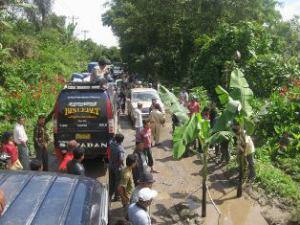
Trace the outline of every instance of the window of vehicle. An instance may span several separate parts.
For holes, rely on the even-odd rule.
[[[135,102],[144,101],[148,102],[152,100],[154,98],[159,98],[157,93],[153,92],[133,92],[132,95],[132,101]]]

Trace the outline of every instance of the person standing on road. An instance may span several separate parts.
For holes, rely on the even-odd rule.
[[[143,121],[142,112],[143,106],[140,102],[139,104],[138,102],[137,107],[134,111],[135,126],[136,132],[136,138],[140,132],[143,128]]]
[[[254,180],[256,176],[255,168],[254,163],[254,159],[255,147],[251,137],[245,133],[247,132],[243,130],[239,124],[236,124],[233,128],[233,130],[237,137],[237,145],[242,147],[242,148],[238,150],[244,155],[248,165],[248,179],[250,180]]]
[[[24,124],[25,126],[25,118],[24,116],[20,116],[14,128],[13,137],[14,137],[14,141],[17,145],[19,153],[19,159],[22,165],[24,170],[28,170],[29,168],[29,156],[27,142],[28,144],[28,137],[25,131]]]
[[[153,184],[155,181],[152,174],[148,172],[144,172],[146,173],[143,173],[138,181],[138,185],[135,188],[131,196],[130,201],[131,204],[134,203],[138,202],[138,194],[141,189],[145,188],[149,188],[151,189]]]
[[[153,98],[152,101],[152,103],[149,109],[149,113],[150,113],[154,110],[156,105],[158,105],[158,109],[161,113],[162,111],[163,113],[161,105],[158,103],[157,98]]]
[[[82,164],[82,162],[84,158],[84,149],[79,147],[77,147],[73,152],[73,159],[67,163],[67,171],[69,174],[80,175],[84,176],[85,174],[85,170]]]
[[[154,164],[153,155],[152,157],[152,152],[151,148],[152,142],[151,124],[149,119],[143,121],[143,128],[137,135],[137,139],[139,139],[144,142],[144,149],[147,155],[148,159],[148,164],[151,169],[151,172],[153,173],[157,173],[159,172],[153,169]]]
[[[129,220],[132,224],[133,225],[151,225],[151,219],[148,210],[151,204],[153,199],[157,196],[158,192],[149,188],[144,188],[139,191],[138,196],[138,202],[131,204],[128,209],[128,214]]]
[[[123,88],[121,88],[120,93],[118,95],[118,100],[117,98],[118,104],[118,110],[123,114],[125,113],[126,103],[126,96],[124,92],[125,92]]]
[[[124,138],[125,137],[121,134],[116,134],[110,145],[111,151],[109,161],[109,188],[110,198],[111,200],[114,194],[114,201],[118,201],[119,199],[118,188],[121,177],[121,172],[124,167],[124,162],[126,153],[124,148],[122,145]]]
[[[160,108],[159,104],[156,104],[150,114],[151,128],[152,133],[155,143],[156,146],[160,144],[160,133],[162,125],[165,123],[165,118],[163,114],[159,109]]]
[[[2,152],[4,152],[8,154],[11,158],[10,157],[10,162],[7,166],[7,169],[12,170],[22,170],[23,168],[23,167],[18,158],[18,150],[14,143],[13,142],[13,134],[10,132],[5,132],[2,137],[3,144],[2,148]]]
[[[120,183],[118,187],[118,191],[121,197],[123,207],[127,207],[129,204],[131,195],[133,191],[134,186],[133,175],[133,168],[136,166],[137,162],[136,158],[134,154],[131,154],[127,156],[126,161],[126,168],[122,170],[121,176]]]
[[[40,115],[38,118],[37,124],[34,129],[34,146],[36,153],[36,155],[37,159],[41,161],[43,165],[43,169],[44,171],[48,171],[48,151],[47,149],[49,141],[50,140],[47,131],[45,124],[46,120],[44,115]]]
[[[144,149],[144,142],[141,140],[137,140],[136,144],[136,148],[134,152],[134,154],[136,157],[137,161],[137,165],[133,170],[133,175],[135,186],[139,185],[138,184],[138,181],[141,177],[143,173],[148,172],[149,172],[148,162],[149,160],[147,154]]]

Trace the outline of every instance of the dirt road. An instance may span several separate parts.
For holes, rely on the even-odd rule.
[[[236,187],[226,180],[224,178],[221,170],[212,163],[209,168],[210,173],[208,186],[210,193],[221,213],[221,216],[209,200],[207,207],[207,216],[204,220],[200,217],[201,213],[201,199],[202,191],[201,187],[202,181],[199,171],[201,170],[202,166],[201,160],[195,156],[186,158],[176,161],[172,158],[171,143],[171,136],[170,132],[171,124],[168,120],[162,132],[162,147],[157,148],[153,148],[153,154],[155,161],[155,167],[160,173],[153,175],[156,181],[153,188],[159,192],[159,196],[155,199],[151,208],[151,217],[155,220],[154,224],[166,225],[173,224],[181,224],[230,225],[267,225],[267,223],[261,214],[261,209],[259,205],[247,197],[243,197],[239,199],[235,199],[236,191]],[[125,117],[120,120],[120,132],[125,135],[125,140],[124,144],[128,154],[132,152],[134,148],[134,132],[129,121]],[[122,217],[122,206],[118,201],[111,204],[111,225]],[[195,211],[199,215],[197,219],[184,219],[187,217],[195,218],[189,215],[191,211]],[[187,211],[181,209],[186,207],[188,207]],[[176,210],[173,206],[177,205]]]

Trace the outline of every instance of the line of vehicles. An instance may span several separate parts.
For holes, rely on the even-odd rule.
[[[152,103],[152,99],[156,99],[159,104],[163,105],[156,90],[151,88],[133,87],[124,76],[124,72],[121,63],[111,69],[112,75],[113,80],[101,79],[94,82],[87,82],[88,78],[95,67],[100,66],[95,62],[90,62],[88,66],[88,73],[73,73],[71,81],[67,83],[58,96],[53,110],[53,126],[55,151],[58,156],[62,156],[62,151],[66,149],[68,141],[75,139],[85,150],[85,158],[106,158],[110,142],[115,132],[115,122],[117,107],[116,101],[121,92],[125,92],[127,109],[130,119],[134,122],[134,112],[138,102],[143,104],[142,114],[145,119],[149,116],[149,109]],[[19,172],[7,171],[0,171],[0,188],[5,194],[6,206],[0,218],[0,224],[11,224],[15,225],[32,224],[40,225],[55,224],[86,225],[90,224],[101,225],[107,225],[109,204],[107,184],[102,184],[91,178],[57,173],[26,171]],[[129,88],[124,88],[126,81]]]
[[[0,218],[0,224],[6,225],[10,224],[15,225],[33,224],[38,225],[56,224],[73,225],[108,225],[108,219],[109,199],[107,184],[102,184],[92,178],[67,174],[46,172],[24,171],[18,172],[4,170],[0,172],[0,188],[4,193],[6,201],[5,207]],[[57,154],[62,154],[61,150],[66,149],[66,144],[69,140],[76,139],[85,150],[87,158],[94,158],[100,156],[106,156],[106,152],[109,147],[109,141],[114,136],[113,117],[113,108],[110,97],[103,82],[83,82],[83,78],[90,76],[90,72],[73,74],[72,79],[64,88],[60,93],[55,104],[53,114],[53,125],[55,148]],[[92,71],[94,66],[98,66],[98,63],[90,63],[87,70]],[[116,71],[115,77],[118,77],[122,71],[120,66]],[[0,156],[0,159],[4,164],[8,158]]]
[[[149,117],[149,109],[152,103],[152,99],[156,99],[164,110],[163,104],[156,89],[139,87],[135,88],[128,88],[128,81],[120,71],[124,71],[118,67],[117,72],[111,76],[115,80],[101,80],[98,82],[85,82],[82,80],[74,79],[74,73],[72,79],[59,94],[55,106],[53,120],[54,118],[54,141],[56,154],[61,154],[61,151],[65,149],[68,141],[75,139],[85,150],[85,158],[91,158],[106,157],[109,150],[109,143],[115,132],[115,117],[117,109],[117,103],[119,95],[123,92],[126,97],[126,107],[129,118],[134,122],[135,118],[134,113],[138,103],[142,103],[143,107],[142,112],[144,118]],[[89,72],[93,70],[92,66],[98,66],[95,62],[88,65]],[[82,76],[89,76],[88,72]]]

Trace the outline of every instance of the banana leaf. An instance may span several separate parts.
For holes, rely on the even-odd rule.
[[[207,140],[208,143],[212,145],[218,143],[220,143],[226,140],[229,141],[233,140],[233,138],[234,134],[230,131],[219,131],[221,132],[217,132],[210,136]]]
[[[230,85],[230,95],[234,100],[238,100],[241,102],[242,108],[242,113],[246,113],[246,116],[250,116],[254,113],[253,112],[252,108],[249,102],[252,98],[253,97],[253,93],[249,86],[249,85],[243,73],[239,69],[235,69],[231,74]]]
[[[230,96],[228,92],[219,85],[215,88],[215,90],[218,95],[218,99],[219,97],[220,102],[222,105],[226,105],[229,101]]]
[[[176,160],[177,159],[181,158],[185,152],[188,145],[190,144],[198,138],[200,139],[202,145],[207,145],[211,144],[208,142],[210,135],[210,124],[209,120],[204,120],[199,112],[198,114],[194,114],[186,124],[182,126],[176,128],[173,135],[173,156]]]
[[[162,85],[160,85],[159,88],[159,94],[165,106],[167,106],[170,111],[177,116],[177,117],[181,124],[184,124],[189,120],[188,111],[185,107],[180,104],[178,98],[170,91],[165,87]]]
[[[213,133],[230,130],[230,123],[234,120],[236,116],[243,117],[244,126],[248,134],[252,134],[254,130],[254,124],[249,117],[253,114],[252,108],[249,102],[253,96],[253,92],[249,87],[248,83],[243,74],[239,69],[235,69],[231,74],[230,87],[229,93],[220,86],[216,86],[216,92],[222,105],[226,106],[221,115],[217,120],[213,128]]]
[[[198,122],[197,118],[194,114],[190,119],[190,120],[186,122],[183,126],[176,127],[173,136],[173,156],[176,160],[177,159],[181,158],[186,150],[186,147],[196,139],[199,132],[199,127],[197,126]]]

